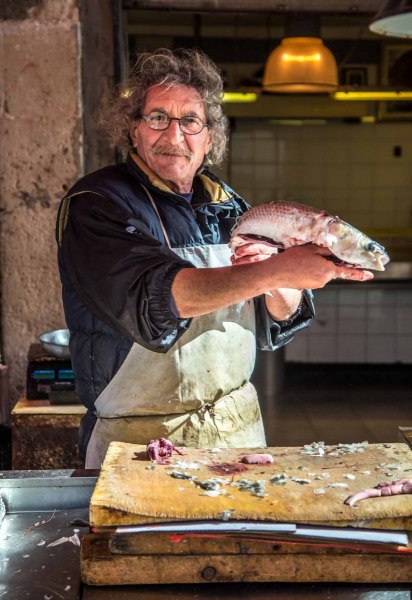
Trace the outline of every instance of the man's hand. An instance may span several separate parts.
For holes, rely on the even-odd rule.
[[[279,278],[284,282],[285,278],[290,279],[290,287],[296,289],[317,289],[323,287],[332,280],[340,278],[356,281],[366,281],[373,278],[373,274],[369,271],[347,266],[337,265],[331,260],[326,259],[332,255],[328,249],[312,244],[293,247],[271,258],[278,273]]]

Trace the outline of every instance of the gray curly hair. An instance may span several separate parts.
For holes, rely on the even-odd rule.
[[[222,110],[221,101],[223,90],[223,83],[222,78],[215,63],[199,50],[189,49],[180,49],[172,51],[164,47],[151,53],[142,53],[138,55],[137,61],[132,70],[131,77],[120,86],[111,104],[106,111],[102,119],[102,124],[107,131],[112,142],[123,149],[129,150],[133,147],[129,132],[131,122],[143,111],[148,90],[154,86],[164,84],[174,86],[182,85],[192,87],[198,92],[204,104],[207,123],[212,137],[212,146],[204,162],[209,165],[220,164],[225,156],[228,142],[228,121]]]

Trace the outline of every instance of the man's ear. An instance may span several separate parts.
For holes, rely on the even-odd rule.
[[[132,142],[133,147],[135,147],[136,141],[136,131],[139,124],[139,121],[131,121],[129,129],[129,136]]]
[[[205,155],[208,155],[213,144],[213,133],[211,133],[208,129],[208,136],[205,147]]]

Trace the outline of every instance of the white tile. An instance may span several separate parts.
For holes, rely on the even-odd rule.
[[[302,133],[302,139],[303,143],[310,144],[322,142],[326,139],[328,139],[328,129],[330,128],[330,124],[326,123],[320,124],[311,124],[303,125],[301,129]]]
[[[411,216],[410,214],[410,210],[400,210],[397,208],[395,212],[394,219],[394,227],[397,228],[401,228],[410,227],[412,224]]]
[[[378,187],[382,186],[396,188],[407,186],[411,184],[411,171],[410,166],[406,166],[398,164],[384,165],[374,164],[374,185]]]
[[[367,328],[368,334],[393,334],[396,330],[396,312],[392,307],[383,305],[381,306],[371,306],[368,308],[367,319]]]
[[[303,164],[325,164],[325,149],[321,143],[314,143],[307,146],[304,150],[302,154],[302,160],[301,158]]]
[[[255,140],[251,139],[236,138],[232,140],[230,151],[230,157],[232,164],[239,163],[248,163],[254,161],[255,151],[254,141]]]
[[[390,209],[385,211],[381,210],[380,212],[375,210],[371,217],[371,223],[372,227],[384,229],[388,228],[395,227],[395,213],[394,209]]]
[[[398,335],[396,339],[395,361],[403,363],[410,364],[412,363],[412,335]]]
[[[277,152],[278,158],[278,162],[282,164],[301,164],[304,151],[305,151],[301,143],[293,141],[294,142],[281,139],[278,142]]]
[[[412,334],[412,312],[409,306],[398,306],[396,310],[396,323],[395,327],[397,332],[400,334]]]
[[[278,164],[278,177],[277,181],[279,186],[286,187],[300,188],[302,184],[302,173],[303,171],[301,166],[297,164],[293,165],[287,164]]]
[[[231,132],[231,136],[232,141],[235,140],[249,140],[251,136],[250,130],[251,132],[251,130],[250,126],[246,126],[247,124],[246,120],[241,120],[239,119],[236,124],[236,129]],[[256,127],[253,127],[253,131],[254,129]]]
[[[316,306],[325,306],[329,305],[336,306],[339,299],[339,292],[336,285],[330,284],[327,287],[316,290],[314,290],[314,300]]]
[[[354,305],[365,304],[367,299],[367,294],[366,290],[359,287],[355,284],[347,283],[349,284],[342,284],[339,290],[339,301],[340,305]]]
[[[351,225],[361,230],[363,230],[372,226],[371,210],[357,210],[351,209],[349,221]]]
[[[359,320],[365,321],[366,317],[366,308],[367,308],[365,304],[346,304],[340,303],[338,310],[338,316],[339,320],[350,320],[361,321]]]
[[[246,164],[244,165],[233,165],[231,173],[231,184],[234,189],[238,187],[249,187],[253,186],[254,182],[254,165],[250,164]]]
[[[259,141],[264,140],[273,139],[274,135],[274,134],[271,128],[258,128],[260,129],[255,129],[254,134],[255,140]]]
[[[308,336],[305,336],[305,332],[302,332],[294,338],[291,342],[286,345],[285,350],[285,360],[289,361],[298,362],[308,362],[308,352],[309,340]]]
[[[304,165],[302,168],[302,185],[306,188],[310,187],[313,188],[318,188],[324,185],[325,174],[324,165],[320,164],[314,165]]]
[[[280,201],[285,200],[285,190],[282,188],[278,186],[278,184],[277,183],[276,188],[274,191],[274,200],[276,201]]]
[[[304,196],[300,188],[291,187],[279,185],[276,192],[277,198],[279,200],[294,202],[304,202]]]
[[[364,164],[362,165],[358,164],[354,165],[352,164],[349,171],[349,185],[353,188],[372,188],[374,181],[374,170],[372,164]]]
[[[334,214],[339,214],[339,211],[349,208],[350,197],[350,193],[347,187],[342,186],[342,188],[338,189],[328,189],[327,198],[327,206],[328,210]]]
[[[377,139],[387,140],[395,144],[400,142],[398,141],[402,139],[407,139],[412,133],[411,125],[407,123],[396,123],[382,122],[377,125],[376,129],[376,133]]]
[[[395,227],[412,227],[412,196],[410,190],[404,191],[403,189],[396,192],[395,208]]]
[[[347,165],[349,157],[351,154],[352,149],[350,144],[345,142],[345,138],[341,137],[331,142],[325,142],[324,145],[325,159],[325,163],[329,165],[337,165],[342,166]]]
[[[369,335],[367,338],[366,359],[367,363],[375,363],[380,364],[391,363],[395,361],[396,339],[395,335]]]
[[[371,210],[373,206],[373,201],[372,188],[351,187],[349,193],[349,206],[352,211]]]
[[[325,187],[330,188],[347,186],[348,182],[349,171],[347,165],[344,164],[340,165],[325,165],[325,172],[324,183]]]
[[[396,191],[388,188],[383,189],[377,188],[372,189],[372,205],[374,211],[379,211],[386,210],[395,204]]]
[[[277,173],[277,169],[274,165],[256,164],[254,171],[254,181],[256,186],[261,186],[274,188],[278,181]]]
[[[364,319],[343,319],[339,318],[338,322],[338,326],[339,336],[343,335],[349,335],[366,334],[366,323]]]
[[[375,159],[375,147],[374,143],[368,140],[356,140],[352,142],[352,152],[349,156],[349,160],[352,165],[358,168],[366,164],[372,164]]]
[[[348,136],[355,145],[361,142],[366,142],[369,147],[373,147],[376,137],[376,126],[369,126],[369,124],[360,124],[347,125]]]
[[[376,306],[380,307],[383,306],[395,306],[396,302],[396,291],[389,288],[380,287],[382,288],[372,288],[367,290],[367,302],[370,307]]]
[[[412,199],[411,190],[409,186],[407,186],[403,188],[398,188],[395,193],[396,204],[397,206],[401,203],[406,206],[411,207],[412,205]],[[411,163],[411,167],[412,169],[412,165]]]
[[[304,185],[303,184],[302,189],[301,198],[303,203],[313,207],[326,209],[327,197],[323,188],[311,188]]]
[[[276,200],[276,194],[273,188],[265,188],[257,187],[257,189],[253,192],[254,204],[265,204]]]
[[[273,139],[261,139],[256,142],[254,149],[254,162],[267,163],[275,164],[278,158],[277,147],[277,140]]]
[[[393,161],[401,161],[401,158],[394,157],[393,152],[393,147],[397,144],[388,140],[377,140],[375,147],[375,162],[381,165],[386,165],[390,167],[394,164],[399,164]]]
[[[410,288],[408,289],[397,290],[395,295],[396,297],[396,302],[397,306],[409,306],[412,311],[412,288]]]
[[[290,141],[294,143],[302,143],[302,126],[286,125],[279,125],[277,128],[277,136],[279,140]]]
[[[366,357],[365,346],[365,336],[358,334],[350,335],[340,334],[338,338],[338,351],[337,356],[338,362],[347,363],[360,363],[365,362]]]
[[[309,362],[314,363],[331,363],[336,362],[337,354],[337,341],[335,335],[315,335],[310,337],[309,341],[308,358]]]
[[[316,316],[314,321],[310,329],[311,334],[331,334],[337,332],[337,319],[338,311],[337,306],[320,304],[318,302],[316,309]]]

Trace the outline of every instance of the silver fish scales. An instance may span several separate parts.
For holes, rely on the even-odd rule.
[[[309,243],[328,248],[335,257],[348,265],[364,269],[383,271],[390,259],[383,246],[343,220],[324,211],[301,204],[292,202],[279,201],[253,207],[239,219],[232,231],[230,245],[235,257],[240,258],[249,255],[256,255],[256,261],[267,257],[278,250]]]

